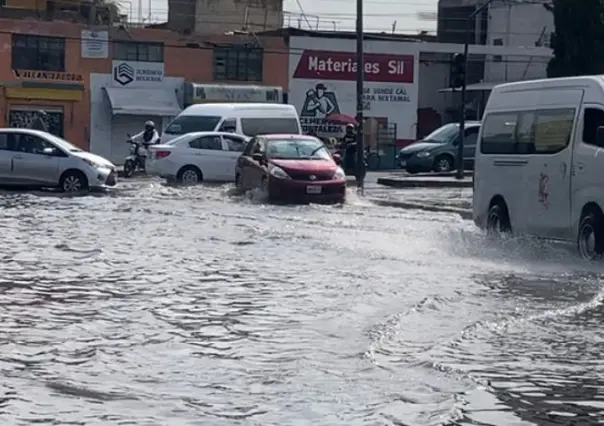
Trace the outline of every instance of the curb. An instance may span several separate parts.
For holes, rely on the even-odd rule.
[[[421,179],[415,178],[378,178],[377,183],[381,185],[397,188],[472,188],[473,184],[472,180],[463,179],[463,180],[450,179],[446,180],[430,178],[425,178]]]
[[[388,200],[372,198],[367,200],[374,204],[381,206],[415,210],[420,210],[432,212],[451,213],[455,213],[460,215],[463,219],[468,220],[472,220],[472,211],[468,210],[448,207],[433,206],[425,204],[405,202]]]

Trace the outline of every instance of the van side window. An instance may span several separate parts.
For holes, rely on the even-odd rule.
[[[249,136],[255,136],[265,134],[299,134],[300,132],[297,118],[285,117],[271,117],[269,118],[241,118],[242,134]]]
[[[534,126],[534,152],[538,154],[552,154],[560,151],[569,146],[575,114],[575,109],[571,108],[564,109],[538,110]]]
[[[236,119],[225,119],[221,125],[219,131],[225,132],[229,132],[233,133],[236,132]]]
[[[524,111],[519,114],[518,123],[516,127],[516,152],[519,154],[530,154],[534,153],[534,134],[536,113],[533,111]]]
[[[604,126],[604,111],[600,109],[594,108],[586,108],[584,112],[584,123],[582,139],[584,143],[591,145],[597,146],[596,139],[596,131],[599,126]]]
[[[494,113],[488,115],[484,121],[481,143],[480,145],[481,153],[486,154],[516,154],[516,140],[515,135],[518,113]]]

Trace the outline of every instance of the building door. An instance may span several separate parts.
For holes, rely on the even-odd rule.
[[[37,112],[41,110],[45,112],[46,116],[44,119],[49,132],[57,136],[62,137],[64,136],[64,114],[61,108],[46,107],[42,106],[36,107],[10,106],[8,125],[13,128],[30,128],[37,116]]]

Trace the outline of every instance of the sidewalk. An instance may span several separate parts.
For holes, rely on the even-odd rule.
[[[455,174],[451,173],[437,173],[410,175],[402,173],[391,174],[391,175],[377,178],[377,184],[395,188],[473,188],[473,174],[465,171],[463,179],[456,179]]]

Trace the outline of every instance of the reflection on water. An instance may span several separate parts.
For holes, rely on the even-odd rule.
[[[604,417],[601,364],[603,307],[600,265],[581,262],[566,248],[528,240],[487,241],[460,217],[377,207],[351,196],[345,206],[269,206],[260,198],[235,195],[229,186],[179,188],[134,179],[106,196],[76,197],[14,192],[0,195],[2,242],[0,273],[0,425],[45,424],[225,425],[242,424],[285,425],[438,425],[594,424]]]

